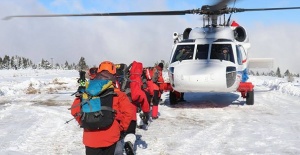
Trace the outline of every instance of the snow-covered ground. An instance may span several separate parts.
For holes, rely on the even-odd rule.
[[[287,83],[286,79],[262,76],[251,76],[250,80],[255,84],[255,102],[253,106],[247,106],[238,93],[186,93],[184,98],[188,101],[174,106],[169,106],[168,93],[162,94],[163,104],[159,106],[160,118],[151,122],[148,130],[137,129],[137,135],[138,139],[135,145],[138,155],[195,155],[228,154],[232,155],[249,154],[300,154],[300,82],[299,78],[292,83]],[[0,70],[0,155],[70,155],[84,155],[84,147],[82,143],[82,129],[73,121],[67,124],[64,123],[72,118],[68,109],[74,97],[70,95],[77,90],[77,79],[80,74],[76,71],[48,70]]]

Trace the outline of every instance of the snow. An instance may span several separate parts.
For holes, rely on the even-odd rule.
[[[253,106],[245,105],[245,101],[237,92],[229,93],[186,93],[184,98],[188,101],[174,106],[169,105],[167,92],[162,95],[163,102],[159,107],[159,119],[153,120],[147,130],[136,129],[138,139],[135,146],[139,155],[158,155],[225,154],[300,154],[300,124],[299,120],[300,108],[300,90],[299,77],[293,82],[289,82],[284,78],[280,78],[264,76],[250,76],[250,80],[255,84],[255,102]],[[68,109],[75,97],[70,95],[75,92],[77,88],[78,71],[60,70],[0,70],[0,155],[43,155],[48,154],[79,155],[86,154],[82,141],[82,130],[75,121],[65,123],[72,118]]]

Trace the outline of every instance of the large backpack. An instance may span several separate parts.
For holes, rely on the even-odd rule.
[[[150,99],[149,101],[147,94],[144,91],[143,87],[147,87],[142,85],[144,84],[143,80],[143,64],[140,62],[134,61],[127,67],[126,65],[125,68],[121,67],[118,67],[120,65],[117,65],[117,69],[118,70],[119,69],[120,70],[119,72],[117,71],[117,77],[118,76],[122,77],[120,81],[121,85],[121,91],[125,92],[129,98],[132,103],[142,103],[146,102],[146,104],[149,104]],[[148,101],[143,101],[146,100]]]
[[[81,106],[80,119],[81,117],[81,127],[90,130],[94,130],[105,129],[109,128],[112,124],[115,118],[116,111],[112,108],[113,104],[114,90],[111,80],[95,79],[94,80],[90,80],[88,85],[83,94],[82,95],[80,106]]]
[[[135,61],[134,60],[129,71],[130,75],[129,77],[130,81],[131,97],[133,101],[135,101],[139,100],[140,97],[139,92],[142,91],[142,86],[143,84],[142,79],[143,67],[142,63]]]

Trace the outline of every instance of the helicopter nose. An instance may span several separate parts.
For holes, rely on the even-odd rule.
[[[234,66],[225,66],[217,62],[209,64],[202,63],[184,64],[174,67],[170,67],[169,74],[170,79],[172,86],[176,91],[185,92],[229,92],[235,90],[235,87],[238,86],[239,81],[237,80],[238,78],[237,68]]]

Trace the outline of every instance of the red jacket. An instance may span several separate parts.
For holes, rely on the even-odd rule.
[[[162,76],[162,71],[163,69],[161,67],[157,66],[154,68],[157,69],[158,73],[158,76],[157,83],[164,83],[163,74]]]
[[[143,89],[142,88],[143,83],[142,80],[143,66],[141,62],[137,62],[135,61],[131,64],[130,75],[129,79],[130,77],[131,83],[130,81],[131,97],[133,102],[132,104],[134,108],[135,106],[135,111],[134,115],[132,115],[133,120],[136,120],[136,116],[137,106],[140,106],[143,112],[148,113],[150,110],[150,105],[147,99],[147,97]]]
[[[117,89],[115,89],[115,93],[117,94],[113,99],[113,109],[117,110],[116,118],[111,127],[105,130],[101,130],[91,131],[84,129],[83,134],[83,144],[86,146],[96,148],[102,147],[106,147],[110,146],[118,141],[120,137],[120,132],[126,130],[127,130],[128,127],[132,118],[132,114],[133,110],[132,105],[129,100],[125,93],[120,91]],[[80,111],[80,106],[75,107],[77,108],[72,108],[71,110],[71,114],[75,117],[77,112],[78,114]],[[80,103],[80,98],[75,98],[74,102],[73,102],[72,106],[77,104]],[[76,119],[80,125],[80,117],[76,117]]]

